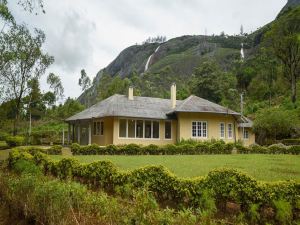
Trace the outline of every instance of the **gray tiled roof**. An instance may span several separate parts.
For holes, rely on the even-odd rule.
[[[134,100],[129,100],[127,96],[116,94],[102,101],[79,113],[67,119],[66,121],[82,120],[84,119],[97,118],[109,116],[113,116],[134,117],[139,118],[162,119],[168,119],[167,113],[171,108],[171,99],[164,99],[148,97],[144,97],[134,96]],[[183,101],[177,100],[177,104],[179,104]]]
[[[224,114],[239,115],[241,115],[240,114],[236,112],[217,104],[209,101],[205,99],[192,95],[191,96],[184,100],[181,104],[177,105],[175,109],[172,110],[168,113],[177,112],[207,112]]]
[[[116,94],[106,99],[75,115],[65,120],[68,121],[83,120],[87,119],[98,118],[110,116],[131,117],[139,118],[160,119],[165,119],[169,118],[168,114],[169,115],[175,112],[206,112],[226,114],[236,115],[240,115],[239,113],[235,112],[217,104],[211,102],[207,100],[200,98],[196,96],[191,96],[184,100],[177,100],[175,109],[171,109],[171,100],[158,98],[134,96],[134,100],[129,100],[127,96]]]

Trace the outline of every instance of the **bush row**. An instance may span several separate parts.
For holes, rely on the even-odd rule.
[[[40,175],[40,171],[38,167],[28,161],[20,160],[14,166],[14,171],[20,175],[14,176],[0,171],[0,189],[1,205],[5,204],[6,208],[9,212],[9,216],[21,214],[33,224],[49,224],[62,225],[85,224],[92,224],[96,225],[111,224],[129,225],[136,224],[145,224],[162,225],[181,224],[192,225],[197,223],[200,219],[200,214],[196,217],[191,210],[187,210],[176,212],[170,209],[161,209],[149,191],[143,190],[132,192],[132,197],[126,201],[120,198],[109,196],[105,193],[100,191],[96,192],[89,191],[85,186],[75,182],[65,182],[54,179],[50,179]],[[19,222],[20,218],[15,219]],[[6,224],[15,224],[10,222]]]
[[[267,147],[258,145],[253,145],[249,147],[247,147],[240,145],[236,145],[236,147],[238,151],[238,153],[245,154],[288,154],[299,155],[300,153],[300,145],[288,146],[286,146],[282,144],[274,144]]]
[[[62,146],[58,145],[54,145],[49,148],[43,148],[32,146],[25,146],[16,148],[15,150],[26,152],[27,152],[33,155],[37,152],[39,152],[50,155],[62,155]]]
[[[300,139],[284,139],[281,141],[284,145],[289,145],[287,146],[292,145],[300,145]]]
[[[230,143],[226,144],[220,141],[221,142],[207,143],[198,143],[194,145],[192,144],[186,144],[176,145],[172,144],[161,146],[153,145],[153,144],[146,146],[142,146],[134,144],[122,145],[110,145],[101,147],[95,144],[90,145],[86,146],[80,146],[79,144],[73,143],[71,146],[71,150],[74,155],[165,155],[186,154],[190,155],[203,154],[231,154],[235,144]]]
[[[174,205],[179,205],[187,207],[201,207],[203,204],[203,196],[207,189],[211,191],[217,205],[221,205],[227,202],[234,202],[242,212],[248,212],[254,204],[256,207],[256,212],[262,222],[266,216],[263,212],[265,208],[273,208],[275,201],[281,201],[288,202],[293,213],[291,219],[300,219],[296,216],[300,209],[300,184],[292,181],[277,182],[275,183],[259,182],[249,176],[232,169],[220,169],[212,171],[205,177],[190,179],[183,179],[177,177],[162,166],[148,166],[128,172],[119,171],[116,166],[109,161],[100,161],[87,164],[80,164],[77,160],[70,158],[66,158],[59,161],[52,161],[44,154],[38,152],[33,155],[28,153],[14,150],[9,154],[8,164],[12,169],[16,162],[21,159],[25,160],[32,161],[43,169],[44,173],[59,177],[61,179],[70,179],[79,181],[97,188],[102,188],[109,192],[113,192],[116,188],[131,185],[136,188],[140,188],[147,187],[159,201],[166,203],[170,202]]]
[[[211,154],[231,154],[234,148],[236,147],[237,153],[244,154],[289,154],[300,155],[300,146],[286,146],[282,144],[275,144],[268,147],[257,145],[253,145],[249,147],[244,146],[239,144],[234,145],[233,143],[225,143],[221,141],[211,143],[206,142],[200,142],[196,144],[188,144],[188,143],[176,145],[171,144],[162,146],[153,145],[153,144],[146,146],[142,146],[134,144],[122,145],[117,145],[99,146],[95,144],[84,146],[74,143],[71,146],[71,150],[74,155],[167,155],[184,154],[188,155]]]

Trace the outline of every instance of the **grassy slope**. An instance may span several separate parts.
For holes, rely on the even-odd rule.
[[[74,156],[81,162],[86,163],[98,160],[110,160],[122,169],[127,169],[129,170],[148,165],[161,165],[165,166],[177,175],[181,177],[193,177],[206,175],[210,171],[216,168],[225,167],[236,168],[251,175],[259,180],[274,181],[292,179],[300,182],[300,156],[284,155],[217,155],[181,156],[176,156]],[[55,159],[59,159],[63,156],[50,156]]]

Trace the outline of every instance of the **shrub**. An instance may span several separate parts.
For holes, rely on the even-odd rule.
[[[62,153],[62,146],[60,145],[56,145],[52,146],[48,149],[46,149],[46,153],[50,155],[61,155]]]
[[[8,136],[6,139],[6,143],[7,143],[9,147],[13,147],[20,146],[24,144],[25,138],[21,136]]]
[[[281,200],[275,200],[273,203],[275,207],[276,211],[276,215],[275,217],[277,221],[281,224],[290,224],[291,220],[292,222],[292,217],[293,217],[291,204],[288,201],[280,199]]]
[[[300,145],[300,139],[283,139],[282,142],[284,145]]]

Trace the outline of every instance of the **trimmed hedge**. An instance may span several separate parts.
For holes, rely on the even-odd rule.
[[[208,143],[200,142],[196,144],[184,144],[176,145],[172,144],[161,146],[153,145],[153,144],[146,146],[142,146],[134,144],[122,145],[110,145],[101,147],[95,144],[90,145],[86,146],[80,146],[79,144],[73,143],[71,146],[71,150],[74,155],[169,155],[184,154],[188,155],[209,154],[231,154],[234,147],[233,143],[226,143],[219,141]]]
[[[49,148],[42,148],[33,146],[29,146],[19,147],[15,149],[15,150],[27,152],[31,154],[35,154],[35,153],[39,152],[50,155],[62,155],[62,146],[58,145],[54,145]]]
[[[282,144],[275,144],[268,147],[257,145],[256,144],[249,147],[246,147],[242,145],[230,143],[225,143],[221,141],[210,142],[201,142],[194,144],[185,143],[178,145],[171,144],[162,146],[153,145],[153,144],[146,146],[142,146],[134,144],[122,145],[117,145],[99,146],[95,144],[84,146],[74,143],[71,146],[71,150],[74,155],[175,155],[179,154],[186,155],[215,154],[231,154],[233,149],[236,147],[237,153],[244,154],[287,154],[300,155],[300,146],[295,145],[293,146],[286,146]]]
[[[9,147],[14,147],[23,145],[25,142],[25,138],[22,136],[7,136],[6,139],[7,140],[5,140]]]
[[[131,185],[136,188],[142,188],[146,187],[160,201],[188,207],[199,207],[202,203],[203,195],[206,190],[211,190],[219,206],[229,202],[233,202],[239,206],[242,212],[247,212],[254,204],[258,205],[261,210],[265,207],[274,207],[274,201],[285,201],[290,204],[295,216],[298,209],[300,201],[300,184],[293,181],[273,182],[259,182],[245,174],[233,169],[220,169],[210,172],[207,176],[193,179],[183,179],[177,177],[162,166],[148,166],[128,172],[119,171],[115,165],[109,161],[100,161],[87,164],[80,164],[77,160],[70,158],[66,158],[59,161],[54,161],[44,154],[36,151],[33,156],[27,152],[15,150],[10,153],[8,160],[8,166],[12,169],[19,159],[31,161],[40,167],[47,174],[55,176],[63,179],[79,181],[90,186],[97,188],[101,187],[110,193],[114,192],[118,187],[123,187],[127,185]]]
[[[284,139],[281,141],[284,145],[289,145],[287,146],[292,145],[300,145],[300,139]]]
[[[238,151],[238,153],[243,154],[288,154],[299,155],[300,153],[300,144],[298,147],[297,145],[293,146],[286,146],[282,144],[274,144],[267,147],[258,145],[253,145],[249,147],[241,146],[243,145],[236,145],[236,147]]]

